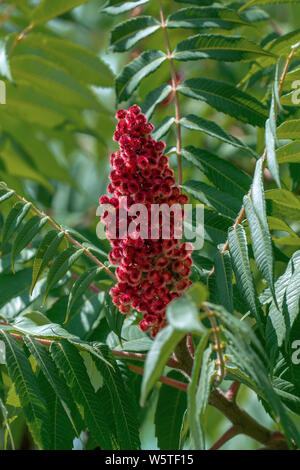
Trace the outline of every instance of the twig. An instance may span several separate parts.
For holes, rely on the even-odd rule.
[[[177,80],[176,73],[173,61],[172,55],[169,38],[167,30],[167,26],[165,22],[164,14],[161,0],[157,0],[159,1],[161,24],[163,30],[166,43],[168,58],[170,64],[172,81],[172,87],[174,95],[175,107],[175,119],[177,138],[177,144],[176,148],[178,171],[178,185],[180,186],[182,183],[182,173],[181,150],[182,145],[181,136],[180,111],[179,98],[177,88]]]
[[[241,385],[241,383],[237,381],[234,381],[228,390],[225,395],[228,400],[232,402],[235,402],[237,397],[237,395]]]
[[[227,442],[237,435],[241,433],[241,429],[238,425],[234,425],[227,431],[224,434],[209,450],[217,450],[221,447]]]
[[[162,376],[157,380],[172,387],[186,392],[188,387],[188,384],[186,384],[177,380]],[[128,366],[130,370],[141,375],[145,374],[144,373],[144,369],[130,364]]]

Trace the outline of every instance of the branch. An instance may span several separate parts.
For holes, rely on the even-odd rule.
[[[174,95],[175,105],[175,119],[177,138],[177,144],[176,148],[178,171],[178,185],[180,186],[182,183],[182,173],[181,150],[182,145],[181,138],[180,110],[179,102],[179,98],[177,88],[177,80],[176,73],[173,61],[172,55],[169,38],[165,21],[163,9],[161,0],[157,0],[159,1],[161,24],[163,30],[166,43],[168,58],[170,64],[172,81],[172,87]]]
[[[238,425],[234,425],[227,431],[224,434],[209,450],[217,450],[224,445],[224,444],[237,435],[241,433],[241,430],[239,426]]]
[[[111,278],[116,282],[117,279],[113,272],[92,254],[89,249],[85,247],[71,236],[68,231],[63,229],[53,220],[49,216],[42,212],[31,203],[31,210],[41,218],[48,217],[48,223],[56,230],[65,234],[63,235],[68,239],[70,243],[78,247],[79,248],[84,250],[85,255],[89,257],[94,263],[102,267]],[[0,189],[7,191],[13,191],[15,198],[22,202],[26,204],[29,202],[14,191],[10,189],[4,184],[0,182]]]

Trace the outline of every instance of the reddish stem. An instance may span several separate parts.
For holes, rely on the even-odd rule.
[[[224,445],[224,444],[237,435],[241,433],[241,429],[240,426],[236,425],[234,425],[227,431],[224,434],[209,450],[217,450]]]

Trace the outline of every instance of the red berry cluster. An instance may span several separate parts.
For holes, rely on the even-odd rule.
[[[153,239],[139,236],[141,224],[137,224],[135,232],[124,238],[119,237],[122,224],[128,224],[136,219],[127,213],[133,204],[142,204],[146,207],[151,221],[150,211],[153,204],[183,205],[189,202],[188,197],[180,192],[179,188],[175,186],[174,172],[169,168],[168,159],[163,153],[166,145],[162,142],[153,140],[150,135],[154,128],[152,124],[147,122],[146,116],[142,114],[140,108],[135,105],[128,109],[118,111],[116,116],[118,120],[114,140],[118,142],[120,149],[111,155],[111,164],[110,183],[107,190],[113,197],[104,196],[100,197],[100,204],[109,204],[114,207],[117,231],[113,239],[110,224],[107,220],[107,211],[103,214],[102,219],[106,225],[106,233],[113,248],[109,255],[110,262],[117,266],[116,273],[119,283],[110,290],[114,304],[118,306],[122,313],[127,314],[134,309],[144,314],[139,328],[143,331],[151,330],[153,338],[160,329],[166,325],[165,313],[167,305],[174,299],[178,297],[192,284],[190,280],[192,260],[191,256],[192,245],[175,238],[174,217],[170,216],[170,239],[162,238],[162,226],[159,227],[159,239]],[[120,216],[126,197],[126,220]]]

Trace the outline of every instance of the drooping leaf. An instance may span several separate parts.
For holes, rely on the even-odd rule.
[[[11,379],[14,384],[30,431],[36,444],[42,449],[49,448],[49,429],[47,428],[49,423],[46,405],[40,391],[39,387],[28,360],[24,352],[13,337],[9,334],[1,329],[0,334],[6,346],[6,358],[8,370]]]
[[[96,443],[103,449],[112,449],[111,432],[109,424],[106,420],[106,414],[104,410],[108,403],[99,403],[89,378],[81,356],[74,346],[66,342],[53,343],[50,348],[51,355],[56,365],[62,372],[74,399],[78,405],[82,417],[86,423]]]
[[[184,332],[175,330],[169,325],[159,332],[155,339],[146,359],[143,378],[141,394],[141,406],[144,405],[148,395],[157,380],[162,374],[162,372],[171,354],[173,353],[176,346],[184,336]]]
[[[219,298],[222,304],[227,311],[233,313],[233,303],[232,280],[232,266],[231,259],[230,255],[228,251],[222,253],[218,251],[215,257],[215,269],[216,281],[218,292]]]
[[[59,374],[51,357],[45,347],[32,337],[28,336],[23,338],[26,345],[35,359],[56,395],[62,406],[63,411],[67,416],[77,437],[83,429],[83,425],[77,407],[70,397],[70,394],[66,384]]]
[[[240,225],[230,228],[228,234],[229,248],[233,266],[240,294],[243,297],[247,304],[249,309],[258,322],[260,320],[261,314],[258,301],[249,259],[246,234],[244,228]]]
[[[186,409],[186,392],[167,386],[169,385],[162,384],[159,395],[159,397],[155,414],[155,431],[158,441],[158,446],[160,450],[179,449],[180,432],[184,413]],[[176,371],[171,371],[167,376],[172,379],[182,381],[183,379],[182,374]]]

